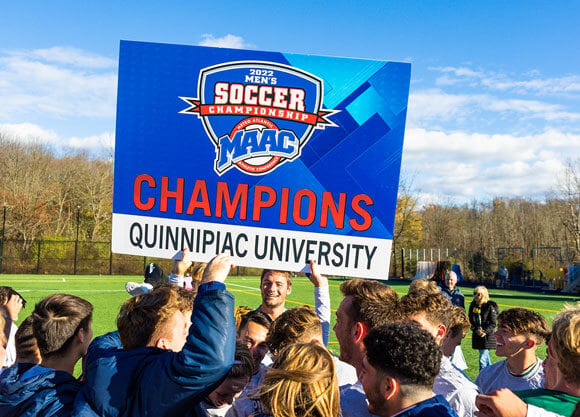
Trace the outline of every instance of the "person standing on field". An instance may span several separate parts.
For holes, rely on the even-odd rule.
[[[469,308],[469,317],[472,333],[472,348],[479,351],[479,371],[492,364],[488,350],[496,348],[496,340],[494,335],[497,324],[497,318],[499,311],[497,304],[489,299],[489,292],[485,286],[479,286],[474,289],[474,297]]]

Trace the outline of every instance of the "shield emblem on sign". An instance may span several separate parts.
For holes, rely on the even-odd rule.
[[[322,129],[328,126],[337,126],[327,118],[338,111],[323,109],[323,83],[320,78],[296,68],[276,63],[256,61],[238,61],[211,66],[200,71],[198,83],[198,98],[179,97],[191,106],[180,113],[197,115],[201,120],[208,137],[216,147],[217,158],[214,168],[219,175],[234,167],[250,175],[263,175],[284,163],[299,158],[302,147],[307,143],[315,129]]]

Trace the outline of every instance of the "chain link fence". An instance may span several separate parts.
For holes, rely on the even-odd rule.
[[[116,254],[110,252],[110,242],[96,242],[65,240],[47,240],[27,241],[6,239],[5,241],[0,240],[0,273],[11,274],[69,274],[92,275],[142,275],[145,267],[149,262],[158,262],[168,272],[170,261],[165,259]],[[255,268],[237,267],[231,272],[238,276],[251,276],[260,275],[261,269]]]

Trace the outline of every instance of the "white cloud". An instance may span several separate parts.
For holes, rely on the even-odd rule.
[[[201,46],[208,46],[226,48],[249,49],[255,46],[246,43],[242,37],[230,34],[224,35],[226,36],[216,38],[213,34],[202,34],[202,41],[198,44]]]
[[[62,118],[91,117],[106,118],[115,116],[117,74],[109,59],[73,49],[56,47],[43,50],[11,52],[0,53],[0,122],[12,122],[15,116],[22,119],[32,115],[33,117],[44,116]]]
[[[440,86],[462,84],[467,84],[472,86],[477,85],[487,88],[493,91],[511,91],[518,94],[555,95],[570,95],[577,96],[580,92],[580,75],[569,75],[558,77],[542,78],[540,73],[536,70],[531,70],[522,75],[522,79],[514,79],[514,77],[506,74],[489,71],[487,72],[473,70],[467,67],[429,67],[430,70],[439,72],[444,74],[436,79],[436,84]]]
[[[492,120],[498,116],[486,112],[506,114],[515,114],[522,118],[532,118],[547,121],[564,121],[575,122],[580,121],[580,113],[569,112],[563,105],[534,100],[503,98],[488,94],[456,94],[448,93],[440,89],[429,89],[411,93],[409,99],[408,113],[409,127],[421,127],[428,123],[447,121],[464,121],[476,116],[480,119],[485,118]]]
[[[68,65],[81,68],[117,68],[117,61],[113,59],[74,48],[70,47],[55,46],[50,48],[31,50],[10,51],[9,55],[16,56],[29,60],[39,60],[47,62],[62,64]]]
[[[49,145],[59,152],[69,149],[85,151],[97,154],[106,154],[111,152],[114,148],[114,134],[111,132],[105,132],[100,134],[83,137],[62,137],[53,131],[31,123],[21,123],[19,124],[0,124],[0,134],[4,135],[9,139],[24,143],[41,143]]]
[[[115,138],[113,133],[109,132],[106,132],[98,135],[94,135],[86,137],[72,137],[65,140],[65,144],[70,147],[76,149],[94,150],[109,149],[114,149]]]
[[[460,132],[449,133],[416,128],[406,131],[403,161],[403,167],[406,171],[418,173],[415,178],[416,187],[421,190],[422,203],[438,203],[451,199],[457,203],[466,203],[474,199],[483,200],[501,196],[544,198],[555,184],[555,180],[563,168],[563,157],[570,155],[580,155],[580,135],[565,133],[558,130],[549,130],[540,134],[518,136],[506,134],[494,135]]]
[[[9,138],[25,143],[42,142],[40,143],[53,144],[59,141],[57,133],[51,130],[45,129],[37,125],[30,123],[22,123],[18,124],[0,124],[0,134],[3,134]]]
[[[447,66],[449,67],[431,67],[428,69],[445,73],[451,73],[457,77],[482,78],[484,75],[484,73],[480,71],[475,71],[469,68],[465,67],[453,67]]]

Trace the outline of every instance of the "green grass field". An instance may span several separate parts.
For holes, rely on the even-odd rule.
[[[21,292],[28,302],[27,306],[21,313],[20,320],[29,315],[37,301],[52,293],[69,293],[88,299],[95,307],[93,321],[93,329],[96,336],[115,329],[116,316],[122,303],[129,297],[124,288],[125,282],[130,281],[140,282],[143,278],[139,276],[83,276],[49,275],[0,275],[0,285],[8,285]],[[524,307],[538,312],[544,315],[550,323],[552,319],[565,303],[580,301],[580,297],[561,295],[550,295],[497,289],[490,291],[491,297],[500,306],[500,310],[515,307]],[[237,305],[256,307],[260,304],[259,277],[241,277],[231,276],[226,282],[229,290],[235,295]],[[294,278],[292,292],[287,299],[287,308],[304,304],[313,305],[313,286],[305,277]],[[469,367],[466,374],[474,380],[478,371],[478,352],[471,349],[471,336],[469,333],[461,345]],[[339,290],[340,280],[330,280],[330,291],[332,303],[332,312],[336,311],[342,297]],[[406,294],[409,282],[388,281],[400,296]],[[338,347],[335,336],[331,330],[329,347],[334,353],[338,353]],[[466,297],[466,306],[471,300],[472,288],[461,288]],[[545,357],[545,347],[540,347],[538,356]],[[492,362],[498,360],[492,352]]]

